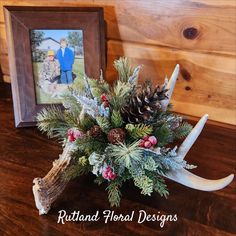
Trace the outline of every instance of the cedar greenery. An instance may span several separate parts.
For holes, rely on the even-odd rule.
[[[120,189],[120,185],[117,181],[113,181],[109,183],[107,188],[106,188],[108,192],[108,199],[112,208],[114,206],[116,207],[120,206],[121,193]]]
[[[179,160],[176,154],[176,148],[170,148],[173,141],[180,139],[188,135],[192,128],[190,124],[182,121],[182,117],[171,112],[171,106],[165,111],[161,109],[161,100],[166,99],[166,90],[165,85],[155,87],[149,82],[145,82],[141,87],[138,83],[138,78],[140,66],[132,68],[127,58],[121,58],[113,63],[118,73],[118,80],[111,86],[103,79],[102,72],[99,79],[95,80],[87,77],[81,78],[79,82],[64,95],[62,101],[65,109],[61,110],[58,106],[54,105],[49,108],[44,108],[37,116],[38,127],[42,132],[46,132],[49,137],[55,137],[63,140],[64,146],[73,141],[76,148],[72,155],[72,161],[69,167],[64,173],[64,177],[71,179],[92,172],[96,177],[94,181],[100,185],[107,185],[108,199],[111,206],[120,206],[122,184],[128,180],[133,180],[135,186],[140,189],[142,195],[151,195],[154,191],[165,197],[169,194],[164,180],[162,176],[170,170],[181,168],[195,168],[195,166],[187,164],[184,160]],[[108,134],[112,130],[114,130],[112,140],[118,140],[120,141],[109,143]],[[121,139],[122,132],[126,135]]]

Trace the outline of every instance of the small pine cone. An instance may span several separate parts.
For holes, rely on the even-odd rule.
[[[173,122],[172,122],[170,127],[172,131],[173,130],[174,130],[179,127],[182,121],[182,117],[178,116],[178,118],[177,116]]]
[[[125,135],[126,137],[124,130],[120,128],[115,128],[117,129],[111,129],[108,134],[107,137],[109,142],[113,144],[120,143],[118,142],[123,142],[125,139]]]
[[[95,125],[87,132],[88,137],[89,136],[91,136],[95,138],[101,135],[102,133],[102,131],[100,127],[101,126]]]

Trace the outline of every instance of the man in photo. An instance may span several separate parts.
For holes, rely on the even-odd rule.
[[[56,59],[58,59],[60,64],[60,68],[61,72],[60,81],[62,84],[69,84],[73,83],[72,70],[72,69],[74,62],[74,54],[72,50],[67,46],[67,40],[64,38],[63,37],[60,41],[60,48],[57,52],[56,55]]]
[[[49,50],[47,53],[47,56],[43,62],[42,67],[39,74],[39,81],[42,82],[47,81],[51,83],[53,83],[57,80],[56,79],[60,74],[60,65],[58,60],[56,59],[55,58],[55,54],[53,50]]]

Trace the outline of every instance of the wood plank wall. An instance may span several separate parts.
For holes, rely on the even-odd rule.
[[[107,23],[107,52],[108,58],[107,77],[110,81],[115,75],[112,63],[115,58],[124,55],[130,58],[133,63],[145,65],[140,78],[150,78],[160,84],[166,74],[170,76],[175,64],[180,63],[181,71],[172,102],[176,111],[194,117],[200,117],[205,113],[209,113],[211,121],[216,121],[220,125],[236,125],[236,0],[230,0],[121,0],[66,0],[41,0],[37,1],[29,0],[18,1],[14,0],[2,0],[0,11],[0,66],[5,81],[10,81],[8,59],[7,44],[3,11],[3,5],[53,6],[104,6],[105,19]]]

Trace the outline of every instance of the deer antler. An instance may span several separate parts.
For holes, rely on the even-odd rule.
[[[33,192],[35,200],[36,207],[37,207],[39,211],[39,215],[46,214],[47,214],[50,209],[52,203],[55,201],[65,188],[69,181],[70,180],[65,178],[64,174],[67,169],[70,165],[71,157],[71,153],[74,149],[75,148],[73,144],[69,143],[67,143],[63,150],[63,154],[59,155],[59,159],[58,159],[53,162],[53,166],[52,168],[44,178],[35,178],[33,181],[34,185],[33,186]]]
[[[193,174],[185,169],[181,168],[182,169],[172,170],[166,173],[165,176],[170,179],[183,185],[196,189],[206,191],[213,191],[218,190],[223,188],[232,182],[234,175],[232,174],[222,179],[214,180],[205,179]],[[190,133],[186,138],[179,148],[177,154],[179,158],[183,160],[190,149],[197,139],[201,132],[208,118],[208,114],[205,114],[199,121]],[[166,94],[168,98],[162,101],[161,105],[164,112],[167,108],[173,92],[179,72],[179,65],[177,64],[168,83],[166,87],[168,90]]]
[[[216,180],[211,180],[199,177],[200,176],[195,175],[183,168],[175,170],[172,170],[166,173],[165,176],[166,177],[172,180],[188,187],[204,191],[213,191],[221,189],[230,184],[234,177],[234,175],[232,174],[224,178]],[[208,116],[206,113],[199,121],[190,133],[186,138],[179,148],[177,154],[178,157],[183,160],[190,149],[197,139],[201,132],[208,118]]]
[[[166,93],[167,99],[162,100],[161,102],[162,110],[165,111],[166,111],[167,108],[171,98],[172,94],[174,90],[175,85],[178,77],[179,71],[179,64],[177,64],[173,72],[169,81],[168,81],[167,77],[164,82],[164,83],[166,87],[167,90],[168,88],[168,91]]]

